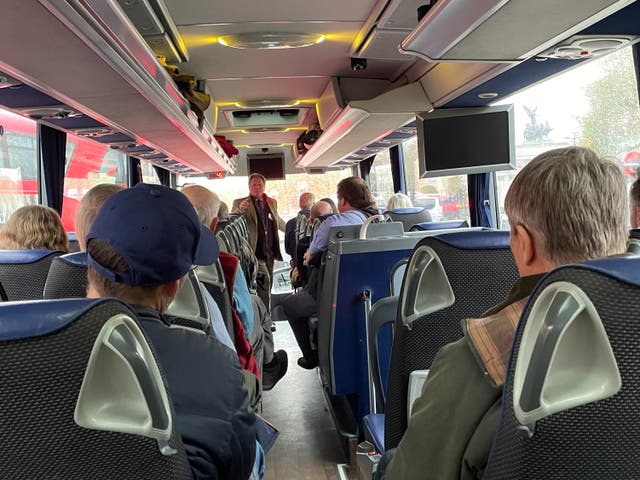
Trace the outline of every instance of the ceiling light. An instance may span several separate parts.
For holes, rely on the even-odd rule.
[[[484,92],[486,93],[481,93],[477,94],[478,98],[483,99],[493,99],[498,97],[498,93],[494,92]]]
[[[239,108],[288,108],[296,106],[300,104],[300,100],[272,99],[262,99],[260,100],[255,100],[243,101],[235,102],[234,105]]]
[[[251,32],[253,33],[242,33],[223,36],[218,38],[218,43],[224,46],[241,49],[277,49],[298,48],[310,46],[323,42],[326,36],[320,34],[295,33]]]

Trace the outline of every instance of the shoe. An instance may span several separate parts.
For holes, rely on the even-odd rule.
[[[316,355],[311,358],[302,357],[298,358],[297,362],[298,366],[308,370],[311,370],[319,366],[317,355]]]
[[[270,391],[286,373],[288,368],[288,356],[285,350],[280,350],[274,353],[272,361],[270,363],[263,366],[263,370],[262,387],[263,391]]]

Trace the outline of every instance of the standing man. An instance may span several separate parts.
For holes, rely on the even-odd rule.
[[[233,200],[232,212],[244,214],[248,226],[249,242],[259,261],[259,270],[267,275],[266,281],[258,282],[258,294],[270,312],[270,297],[274,260],[282,260],[279,244],[278,230],[285,231],[285,222],[279,215],[277,211],[277,200],[268,197],[265,193],[266,180],[264,176],[258,173],[254,173],[249,176],[249,186],[250,196]]]

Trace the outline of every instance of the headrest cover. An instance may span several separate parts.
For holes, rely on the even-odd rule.
[[[127,272],[119,272],[110,270],[88,255],[86,262],[102,276],[110,281],[132,285],[160,285],[179,279],[185,275],[193,265],[208,265],[213,263],[218,255],[218,245],[215,237],[209,229],[201,224],[193,207],[189,201],[182,193],[164,186],[145,184],[139,184],[134,187],[119,192],[111,196],[101,208],[93,223],[87,238],[88,245],[94,239],[103,240],[118,252],[125,260],[131,269]]]

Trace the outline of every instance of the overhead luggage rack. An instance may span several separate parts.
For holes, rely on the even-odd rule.
[[[180,173],[193,174],[220,171],[232,172],[236,168],[215,139],[210,125],[206,120],[201,131],[198,127],[197,120],[178,88],[115,0],[9,0],[9,4],[3,6],[17,14],[0,17],[0,70],[30,89],[42,92],[42,97],[51,99],[77,113],[76,120],[71,127],[59,118],[38,118],[58,128],[71,132],[101,126],[112,130],[144,147],[127,153],[133,156],[158,152],[149,161],[164,167],[179,167]],[[12,105],[2,104],[18,112],[21,101],[14,100]],[[16,17],[25,20],[16,23]],[[98,135],[95,140],[104,140]]]

